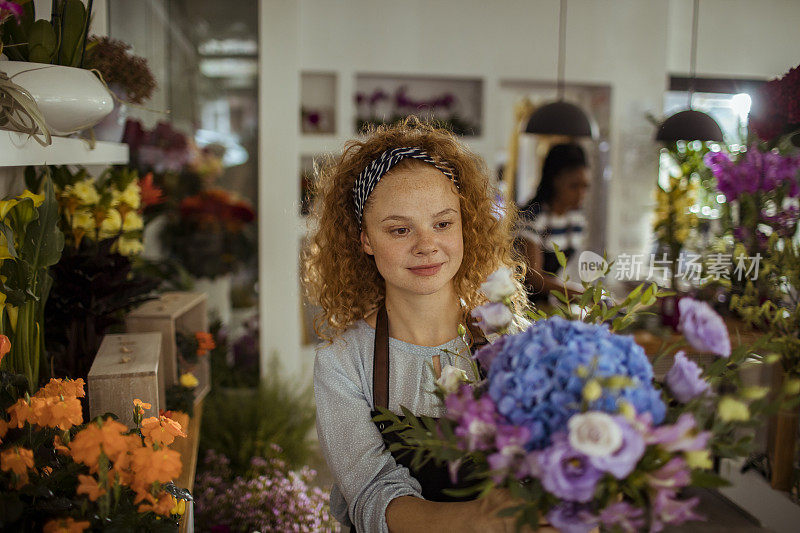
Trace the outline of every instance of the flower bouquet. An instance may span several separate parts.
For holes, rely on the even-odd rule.
[[[187,500],[191,500],[189,493],[174,486],[170,481],[179,475],[182,467],[179,453],[168,448],[175,438],[185,436],[180,426],[165,417],[143,418],[144,410],[151,406],[134,399],[136,428],[131,430],[114,420],[114,416],[102,416],[84,424],[79,399],[85,396],[83,380],[53,379],[32,396],[26,393],[26,379],[22,376],[0,371],[0,510],[0,529],[7,531],[77,531],[106,529],[112,524],[123,531],[177,531]],[[0,355],[6,350],[8,340],[0,335]]]
[[[448,411],[438,424],[428,419],[409,416],[407,424],[385,409],[376,419],[391,422],[385,431],[398,432],[402,439],[395,448],[416,452],[412,466],[431,460],[447,463],[454,480],[465,462],[473,466],[466,479],[474,485],[457,493],[482,495],[497,487],[507,488],[514,499],[504,513],[518,516],[517,524],[537,528],[542,518],[563,532],[588,532],[598,527],[621,531],[661,530],[664,526],[701,518],[695,508],[698,498],[682,499],[681,491],[688,486],[716,487],[726,483],[711,471],[713,458],[744,454],[750,438],[742,429],[754,425],[753,415],[767,408],[766,389],[741,387],[736,370],[749,359],[761,360],[746,347],[732,349],[723,320],[706,304],[686,298],[681,301],[681,329],[694,348],[720,357],[705,370],[678,351],[674,356],[675,363],[662,382],[655,381],[650,361],[632,337],[616,333],[632,321],[635,313],[653,304],[660,293],[655,286],[637,288],[619,305],[612,305],[603,298],[602,282],[584,283],[585,292],[576,303],[563,294],[566,305],[548,317],[538,311],[531,313],[532,325],[518,332],[510,333],[512,315],[506,305],[514,291],[510,270],[495,272],[482,287],[490,302],[472,312],[486,332],[498,332],[501,336],[475,353],[474,362],[487,371],[487,378],[477,383],[460,383],[444,368],[437,390]],[[723,381],[735,393],[715,394],[711,389]],[[661,355],[670,355],[679,346],[673,346]]]

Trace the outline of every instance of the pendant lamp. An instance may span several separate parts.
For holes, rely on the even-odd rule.
[[[719,126],[713,118],[705,113],[692,109],[692,97],[694,90],[696,75],[697,36],[699,5],[699,0],[694,0],[693,10],[689,89],[688,110],[678,112],[668,118],[659,126],[655,140],[664,142],[689,141],[697,140],[723,142],[723,135]]]
[[[595,127],[590,119],[580,107],[574,104],[564,101],[565,40],[566,36],[567,0],[560,0],[558,60],[558,77],[557,84],[558,100],[541,106],[530,116],[525,129],[525,133],[563,135],[573,137],[596,137]]]

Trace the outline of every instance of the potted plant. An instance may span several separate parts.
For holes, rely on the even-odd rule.
[[[103,84],[87,70],[80,68],[85,60],[87,35],[91,12],[92,1],[86,9],[80,0],[57,0],[53,2],[50,19],[36,19],[34,3],[29,0],[19,0],[13,16],[5,17],[0,29],[3,51],[10,61],[0,62],[0,100],[13,101],[24,105],[3,105],[0,109],[0,124],[34,134],[67,135],[96,124],[113,110],[113,97]],[[26,115],[34,120],[26,120],[19,115]],[[43,120],[35,120],[39,111]],[[30,98],[37,104],[32,107]]]

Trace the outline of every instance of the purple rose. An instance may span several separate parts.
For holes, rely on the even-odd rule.
[[[569,444],[565,434],[553,435],[553,444],[548,448],[542,451],[538,458],[542,473],[541,480],[542,484],[547,491],[564,500],[587,503],[593,498],[597,483],[604,473],[594,467],[588,457],[572,448]]]
[[[676,399],[682,403],[686,403],[709,390],[709,383],[700,377],[702,373],[702,369],[694,362],[687,359],[683,351],[679,351],[675,356],[674,363],[672,367],[666,376],[666,382]]]
[[[591,457],[590,460],[593,466],[602,471],[611,473],[618,479],[623,479],[631,473],[644,453],[645,449],[645,444],[644,439],[640,433],[630,425],[630,423],[623,417],[617,415],[614,419],[622,432],[622,445],[612,454],[603,456]]]
[[[600,520],[607,529],[611,530],[615,527],[619,528],[625,533],[634,533],[644,529],[646,522],[643,516],[643,510],[623,501],[611,504],[600,512]]]
[[[570,533],[588,533],[597,527],[598,518],[592,514],[588,505],[571,502],[561,502],[550,510],[546,517],[550,524],[561,532]]]
[[[723,357],[729,357],[731,353],[731,347],[727,327],[722,319],[707,303],[689,298],[683,298],[678,302],[680,319],[679,327],[690,344],[697,350],[710,352]]]
[[[484,332],[488,334],[497,332],[507,327],[513,321],[513,316],[509,308],[504,304],[497,302],[491,302],[478,307],[472,310],[471,315],[478,320],[478,324]]]

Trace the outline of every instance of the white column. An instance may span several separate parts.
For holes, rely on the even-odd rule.
[[[295,0],[260,0],[259,49],[259,182],[258,204],[259,208],[259,291],[261,370],[263,376],[269,369],[268,362],[273,354],[277,355],[288,376],[306,376],[310,370],[309,362],[302,359],[300,343],[300,306],[298,264],[299,242],[296,227],[299,214],[299,6]]]

